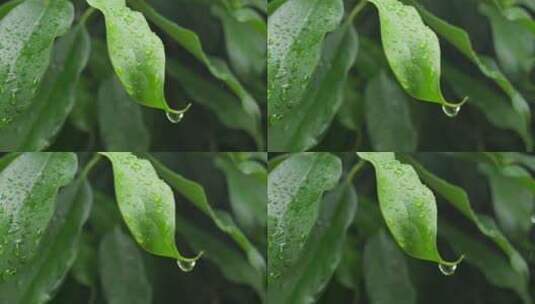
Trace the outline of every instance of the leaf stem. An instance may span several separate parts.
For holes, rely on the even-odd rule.
[[[87,8],[80,18],[79,21],[80,24],[85,24],[90,16],[96,11],[95,8],[91,7]]]
[[[353,9],[348,16],[347,21],[348,23],[352,23],[353,21],[356,17],[367,5],[368,4],[368,0],[361,0]]]
[[[359,173],[366,163],[367,162],[362,159],[360,159],[358,163],[354,165],[350,171],[347,176],[347,180],[348,182],[352,182],[352,181],[357,174]]]
[[[90,172],[94,167],[101,159],[101,155],[99,153],[95,153],[85,166],[81,174],[83,177],[87,177]]]

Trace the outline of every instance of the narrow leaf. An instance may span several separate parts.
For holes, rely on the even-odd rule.
[[[56,197],[59,188],[66,185],[72,180],[77,169],[77,159],[73,153],[25,153],[13,160],[0,174],[0,281],[7,279],[18,271],[24,263],[29,261],[37,252],[37,247],[54,212]]]
[[[340,262],[346,238],[346,232],[353,220],[357,207],[357,197],[355,191],[349,183],[342,183],[324,197],[321,203],[321,211],[299,258],[282,276],[271,281],[268,287],[268,297],[272,303],[286,303],[290,304],[311,303],[314,299],[318,299],[322,291],[328,284]]]
[[[118,77],[128,93],[139,103],[145,106],[159,109],[176,114],[183,114],[186,109],[181,111],[174,110],[169,107],[164,95],[165,67],[165,56],[164,45],[158,36],[151,31],[147,22],[141,13],[133,11],[127,7],[124,0],[86,0],[91,6],[100,10],[105,15],[108,49],[112,64]]]
[[[344,10],[343,1],[339,0],[295,0],[285,2],[269,17],[268,24],[268,108],[269,122],[273,123],[286,116],[291,109],[297,107],[300,103],[320,58],[323,40],[326,33],[333,31],[342,19]]]
[[[175,240],[175,202],[174,195],[170,187],[159,178],[154,168],[149,161],[140,159],[128,152],[100,152],[111,161],[113,167],[115,192],[120,211],[130,231],[139,245],[147,251],[153,254],[177,259],[179,265],[192,265],[187,267],[181,266],[188,271],[192,269],[200,255],[194,258],[183,257],[176,247]]]
[[[341,174],[341,160],[330,153],[303,153],[292,155],[281,163],[270,172],[268,180],[268,284],[285,274],[289,266],[297,261],[307,240],[318,215],[322,194],[336,186]]]
[[[60,192],[57,200],[55,212],[39,246],[37,255],[25,265],[17,275],[5,283],[0,285],[0,303],[20,304],[35,303],[44,303],[49,301],[62,283],[75,259],[83,226],[89,215],[92,204],[92,194],[90,186],[85,179],[80,178]]]
[[[395,157],[394,152],[357,152],[360,157],[370,162],[375,168],[377,184],[377,191],[382,214],[389,229],[399,246],[409,255],[413,257],[438,263],[443,265],[454,266],[459,263],[461,259],[451,262],[445,261],[441,256],[437,247],[437,210],[435,197],[429,188],[422,184],[416,172],[412,166],[400,163]]]
[[[72,22],[74,15],[74,10],[70,1],[64,0],[52,1],[28,0],[13,8],[0,22],[0,127],[10,122],[23,111],[27,109],[49,64],[52,47],[55,38],[64,34]]]

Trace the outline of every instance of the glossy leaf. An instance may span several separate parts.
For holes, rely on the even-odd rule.
[[[189,220],[177,215],[177,231],[187,239],[189,244],[196,250],[204,250],[206,258],[217,266],[225,277],[229,280],[236,283],[248,285],[254,288],[257,293],[261,298],[265,298],[265,288],[264,283],[265,277],[264,272],[260,272],[246,261],[238,250],[230,247],[219,238],[213,236],[199,228]]]
[[[358,152],[359,156],[372,164],[375,168],[377,184],[377,192],[382,214],[389,229],[397,243],[407,254],[416,258],[452,266],[458,264],[460,260],[451,262],[445,261],[441,256],[437,247],[437,210],[435,197],[429,188],[422,184],[416,172],[412,166],[400,163],[392,152]]]
[[[208,200],[205,190],[201,185],[174,172],[169,169],[152,157],[151,161],[158,173],[167,183],[191,202],[204,213],[211,218],[217,227],[229,235],[241,248],[246,254],[251,265],[261,272],[265,272],[265,263],[264,259],[260,253],[248,239],[245,235],[234,222],[231,216],[227,212],[213,209]]]
[[[38,252],[37,247],[54,212],[56,197],[59,188],[65,186],[72,180],[77,169],[77,157],[71,153],[25,153],[12,161],[0,174],[0,249],[0,281],[10,278],[14,274]]]
[[[103,292],[108,303],[113,304],[150,304],[152,301],[152,288],[148,280],[141,253],[134,242],[118,228],[104,236],[100,243],[98,256],[99,260],[99,268],[101,284]]]
[[[64,34],[73,22],[74,10],[70,1],[64,0],[52,1],[28,0],[13,8],[0,22],[0,36],[1,40],[0,49],[0,126],[4,126],[29,107],[41,80],[48,66],[53,43],[55,38]]]
[[[141,13],[133,11],[127,7],[124,0],[86,0],[91,6],[100,10],[105,15],[108,50],[113,67],[118,77],[128,93],[139,103],[145,106],[179,114],[183,112],[174,110],[169,107],[164,95],[165,67],[165,53],[163,44],[159,37],[151,31],[146,20]]]
[[[149,161],[140,159],[128,152],[100,152],[112,162],[114,178],[115,193],[119,209],[129,229],[137,243],[147,251],[153,254],[177,259],[178,263],[186,263],[194,265],[199,256],[192,258],[183,257],[176,247],[175,240],[175,200],[171,188],[159,178],[155,170]]]
[[[380,230],[379,232],[368,239],[364,251],[363,263],[366,288],[371,304],[385,304],[390,303],[409,304],[413,304],[417,303],[417,292],[411,281],[409,270],[406,259],[402,252],[396,244],[384,230]]]
[[[145,16],[174,39],[183,47],[200,61],[205,64],[209,71],[217,78],[224,82],[241,100],[243,110],[258,121],[260,116],[260,110],[253,97],[246,90],[232,72],[225,62],[217,58],[208,56],[204,51],[200,40],[196,33],[180,26],[159,14],[144,1],[140,0],[129,0],[133,7],[143,12]]]
[[[477,214],[472,208],[468,194],[460,187],[450,183],[427,170],[413,159],[406,157],[401,158],[412,165],[426,185],[432,189],[450,203],[466,217],[474,223],[483,234],[494,241],[508,257],[512,268],[517,272],[528,278],[529,272],[527,264],[525,260],[513,246],[500,230],[493,219],[489,216]]]
[[[405,5],[397,0],[369,0],[378,8],[381,26],[381,36],[384,50],[390,66],[394,74],[405,91],[413,97],[425,101],[437,103],[447,106],[458,107],[445,100],[440,85],[441,68],[440,55],[440,47],[438,39],[434,32],[423,23],[422,19],[414,7]]]
[[[54,52],[51,63],[40,88],[32,102],[32,106],[6,126],[0,128],[0,150],[9,151],[19,150],[30,151],[37,151],[47,148],[64,124],[75,102],[77,84],[80,76],[88,61],[90,50],[90,44],[89,35],[84,24],[79,24],[63,37],[59,39],[54,48]]]
[[[105,146],[108,151],[147,151],[150,146],[150,138],[149,132],[144,122],[140,106],[134,102],[121,85],[117,78],[113,77],[101,83],[98,94],[98,99],[97,103],[98,109],[98,117],[100,133]]]
[[[36,303],[44,303],[49,301],[55,293],[65,278],[76,256],[82,228],[89,215],[92,204],[92,194],[90,186],[82,177],[61,191],[58,197],[55,211],[52,220],[44,233],[38,249],[38,254],[24,266],[24,268],[8,281],[0,285],[0,302],[17,304]]]
[[[397,84],[386,72],[382,71],[375,77],[370,80],[366,88],[365,99],[365,113],[368,132],[374,151],[390,151],[411,152],[417,150],[418,140],[418,133],[412,119],[409,104],[409,99]]]
[[[285,2],[269,17],[268,24],[268,113],[270,123],[274,123],[278,120],[285,117],[291,109],[296,108],[301,102],[314,71],[319,62],[324,36],[335,29],[341,20],[344,12],[343,1],[339,0],[317,0],[313,1],[305,0],[295,0]]]
[[[524,98],[500,70],[497,64],[492,58],[478,55],[473,48],[469,35],[463,29],[450,24],[427,11],[420,5],[417,4],[415,0],[410,0],[410,3],[417,7],[421,15],[429,26],[441,36],[449,42],[477,66],[484,75],[494,81],[510,98],[515,111],[521,115],[521,122],[527,129],[531,118],[530,107]],[[531,149],[532,145],[532,141],[525,138],[527,148]]]
[[[289,266],[297,261],[310,234],[318,215],[322,194],[326,191],[334,188],[341,175],[341,160],[330,153],[303,153],[293,155],[281,163],[271,171],[268,177],[268,236],[268,284],[285,274]]]
[[[327,285],[337,268],[342,256],[342,249],[345,243],[347,230],[353,220],[357,207],[357,197],[355,191],[349,183],[342,183],[324,197],[322,201],[319,216],[301,253],[299,259],[286,270],[284,274],[272,280],[268,287],[268,297],[271,303],[296,303],[311,303],[320,296],[321,292]]]
[[[358,44],[357,34],[352,26],[347,23],[326,37],[323,47],[322,55],[306,91],[303,96],[299,106],[289,111],[288,115],[272,123],[269,129],[269,145],[270,151],[302,151],[310,149],[318,143],[321,137],[327,130],[343,101],[347,75],[357,56]]]

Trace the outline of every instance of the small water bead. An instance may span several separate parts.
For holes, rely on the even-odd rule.
[[[446,276],[450,276],[454,274],[457,268],[457,264],[450,265],[444,264],[439,264],[438,267],[441,273]]]
[[[442,109],[445,115],[451,118],[456,117],[460,111],[461,107],[461,105],[449,106],[451,105],[442,105]]]
[[[196,264],[196,260],[177,260],[177,264],[180,269],[185,272],[190,272],[195,268]]]
[[[180,122],[181,122],[184,117],[184,113],[182,112],[178,113],[172,112],[167,112],[166,114],[167,118],[171,123],[176,124]]]
[[[535,214],[531,216],[531,223],[534,224],[535,224]]]

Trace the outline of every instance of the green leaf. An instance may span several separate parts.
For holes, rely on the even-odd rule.
[[[441,232],[451,245],[457,252],[466,254],[466,262],[475,266],[481,271],[489,282],[497,287],[506,288],[515,291],[520,297],[524,304],[531,304],[532,300],[529,291],[529,279],[518,272],[513,270],[505,257],[496,253],[488,246],[477,239],[456,228],[452,225],[441,222]]]
[[[260,110],[255,100],[245,89],[231,71],[225,62],[217,58],[208,56],[204,51],[200,40],[196,33],[180,26],[159,14],[146,3],[140,0],[129,0],[133,7],[143,12],[150,20],[174,39],[183,47],[200,61],[205,64],[208,69],[214,76],[222,81],[240,98],[244,111],[257,120],[260,120]]]
[[[17,152],[12,152],[5,155],[0,158],[0,172],[4,170],[12,161],[18,157],[21,153]]]
[[[99,89],[97,102],[99,127],[101,137],[107,151],[145,151],[149,150],[150,144],[150,135],[148,130],[144,123],[140,105],[134,103],[115,76],[102,82]]]
[[[57,199],[55,212],[38,248],[38,254],[31,260],[11,279],[0,286],[0,303],[20,304],[48,302],[61,284],[75,259],[83,226],[87,219],[92,205],[92,194],[90,186],[84,178],[80,178],[61,191]]]
[[[367,85],[365,94],[366,124],[370,140],[374,151],[400,151],[411,152],[416,150],[418,145],[418,133],[412,120],[408,98],[398,85],[385,71],[381,71],[378,75],[371,79]]]
[[[152,300],[152,288],[148,280],[141,253],[135,243],[117,227],[112,231],[105,235],[100,244],[98,253],[100,280],[103,292],[108,304],[149,304]]]
[[[321,201],[321,210],[318,218],[302,251],[298,260],[286,270],[283,275],[272,280],[268,287],[268,297],[272,303],[290,303],[294,304],[305,303],[311,303],[320,296],[322,291],[327,285],[336,270],[341,259],[346,237],[346,232],[353,220],[357,207],[357,197],[355,191],[349,183],[341,183]]]
[[[266,268],[264,259],[260,253],[247,238],[234,222],[232,218],[227,212],[213,209],[209,202],[204,189],[201,185],[178,174],[169,169],[155,159],[151,157],[151,161],[158,173],[167,183],[191,202],[204,213],[211,218],[218,228],[229,235],[240,247],[246,254],[251,265],[260,272],[264,273]]]
[[[357,152],[360,157],[370,162],[375,168],[377,184],[377,190],[381,211],[389,229],[399,246],[409,255],[419,259],[430,261],[449,266],[454,266],[460,262],[462,258],[452,262],[445,261],[441,256],[437,247],[437,210],[435,198],[431,190],[421,183],[416,172],[412,166],[400,163],[393,152]]]
[[[346,82],[346,85],[344,89],[344,95],[342,104],[337,114],[337,118],[338,122],[346,128],[353,131],[359,131],[364,122],[365,110],[364,98],[359,89],[355,88],[353,82]]]
[[[443,96],[440,85],[441,68],[439,40],[433,31],[424,24],[420,16],[414,7],[405,5],[397,0],[370,0],[378,9],[380,18],[382,43],[390,67],[404,90],[413,97],[420,100],[441,104],[458,110],[461,104],[454,105],[447,101]]]
[[[384,230],[380,230],[378,233],[369,238],[365,245],[363,261],[366,288],[371,304],[395,303],[398,304],[415,304],[417,299],[417,292],[411,281],[406,258],[400,249]]]
[[[266,194],[267,188],[267,171],[265,167],[256,161],[248,159],[246,160],[233,160],[228,157],[219,156],[215,160],[215,165],[225,173],[232,211],[240,225],[250,231],[254,231],[255,228],[266,226],[267,198]]]
[[[168,65],[168,71],[170,76],[177,79],[189,97],[203,106],[213,111],[222,123],[229,128],[243,130],[253,137],[258,147],[264,146],[264,141],[260,123],[256,116],[252,116],[243,109],[236,97],[227,92],[224,88],[203,78],[189,68],[181,64],[177,61],[171,60]],[[218,96],[217,100],[214,100],[213,96]]]
[[[7,279],[17,272],[23,264],[32,259],[37,252],[37,247],[54,212],[56,197],[59,188],[66,185],[72,180],[77,169],[77,157],[72,153],[25,153],[13,160],[0,174],[0,281]]]
[[[212,13],[221,20],[224,32],[227,51],[232,67],[242,79],[248,79],[256,77],[260,77],[266,68],[266,41],[267,31],[265,22],[260,15],[251,9],[242,9],[237,11],[231,12],[219,6],[212,6]],[[256,24],[264,24],[263,32],[256,27]],[[239,16],[247,17],[245,21],[237,20]]]
[[[336,186],[341,174],[341,162],[339,158],[329,153],[303,153],[290,156],[271,171],[268,177],[268,270],[268,285],[283,275],[289,266],[297,262],[318,215],[322,194]]]
[[[124,0],[86,0],[91,6],[100,10],[104,14],[106,22],[107,41],[109,53],[113,67],[118,77],[128,93],[139,103],[145,106],[160,109],[173,114],[183,114],[187,109],[179,111],[170,108],[164,96],[165,66],[165,56],[164,45],[158,36],[151,31],[147,22],[141,13],[133,11],[127,7]]]
[[[11,151],[15,150],[38,151],[47,148],[64,124],[75,102],[77,84],[80,76],[88,61],[91,46],[89,35],[84,24],[79,24],[58,40],[55,46],[52,61],[39,90],[32,102],[32,106],[6,126],[0,128],[0,150]]]
[[[510,97],[513,107],[521,116],[521,122],[527,130],[529,128],[531,117],[530,107],[524,98],[514,87],[511,83],[500,70],[498,66],[492,58],[478,55],[473,48],[469,35],[461,28],[454,26],[435,16],[426,10],[414,0],[409,0],[411,4],[418,8],[421,15],[429,26],[455,47],[478,67],[485,76],[491,79]],[[531,151],[532,145],[532,140],[528,141],[524,138],[526,145]]]
[[[13,8],[0,22],[0,127],[12,121],[15,117],[28,108],[42,78],[48,66],[53,42],[55,38],[64,34],[71,25],[74,15],[74,10],[70,1],[64,0],[51,1],[33,0],[28,0]]]
[[[481,3],[479,9],[481,13],[487,16],[490,22],[493,34],[493,38],[494,46],[499,63],[507,75],[516,80],[521,80],[526,77],[528,77],[534,63],[535,51],[535,35],[521,24],[516,22],[512,22],[496,8],[485,3]]]
[[[522,182],[507,175],[508,170],[514,169],[525,177],[531,180],[531,175],[524,169],[517,166],[504,166],[500,167],[482,164],[479,169],[488,177],[491,193],[494,213],[500,226],[509,237],[515,240],[521,240],[527,238],[530,230],[533,224],[531,218],[535,211],[535,193],[530,189],[524,186]]]
[[[154,168],[148,160],[140,159],[128,152],[100,152],[111,161],[113,167],[115,192],[120,211],[130,231],[139,245],[147,251],[153,254],[177,259],[178,264],[184,269],[191,270],[200,256],[193,258],[185,258],[178,250],[175,243],[175,200],[171,188],[159,178]],[[191,265],[186,268],[186,264]]]
[[[245,261],[241,253],[237,250],[229,246],[219,238],[213,236],[197,227],[194,223],[181,216],[177,215],[177,231],[197,250],[204,250],[206,258],[216,265],[220,270],[225,278],[235,283],[248,285],[252,287],[261,298],[265,298],[265,288],[264,284],[265,272],[261,272]]]
[[[98,276],[98,260],[94,237],[89,231],[83,231],[80,237],[77,254],[70,273],[77,282],[92,289],[94,293],[97,286]]]
[[[472,208],[468,194],[461,188],[433,174],[427,170],[421,165],[411,158],[402,156],[402,160],[410,164],[416,170],[420,177],[427,185],[451,204],[465,216],[474,223],[483,234],[494,241],[508,257],[512,268],[517,272],[529,278],[529,271],[528,266],[525,260],[517,251],[499,229],[494,220],[490,217],[477,214]]]
[[[268,134],[270,151],[302,151],[307,150],[315,146],[326,131],[334,118],[343,101],[347,75],[357,56],[358,44],[357,34],[351,24],[347,23],[326,37],[323,47],[322,57],[318,66],[298,107],[290,110],[288,115],[272,123]]]
[[[290,110],[297,107],[301,102],[321,55],[322,42],[326,33],[335,30],[342,18],[344,10],[343,1],[339,0],[292,0],[284,3],[269,17],[268,24],[268,111],[270,123],[274,123],[287,115]]]

